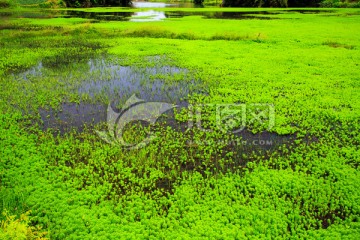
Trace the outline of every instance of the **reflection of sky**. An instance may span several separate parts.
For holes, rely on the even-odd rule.
[[[173,5],[171,4],[163,3],[149,2],[133,2],[133,6],[137,8],[163,8],[168,7]]]
[[[135,12],[131,17],[130,21],[137,22],[142,22],[155,21],[159,21],[165,19],[166,17],[164,12],[160,12],[151,10],[143,12]]]

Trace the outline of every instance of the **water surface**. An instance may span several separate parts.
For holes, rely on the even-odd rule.
[[[43,79],[43,81],[50,77],[54,82],[54,77],[60,85],[65,85],[66,88],[80,96],[86,95],[89,101],[81,101],[80,103],[64,102],[57,109],[49,108],[40,108],[39,112],[44,124],[43,129],[57,129],[60,133],[64,133],[74,129],[80,132],[87,126],[92,126],[102,122],[106,122],[107,105],[110,103],[115,108],[119,110],[126,101],[134,95],[138,98],[148,102],[163,102],[180,106],[186,105],[187,97],[192,94],[199,91],[204,91],[200,81],[193,78],[191,72],[186,69],[173,66],[159,64],[145,67],[120,65],[117,61],[100,58],[101,59],[89,59],[88,62],[75,64],[72,68],[58,66],[58,68],[48,67],[41,62],[32,68],[14,76],[20,81],[29,81]],[[147,61],[159,61],[160,56],[153,56],[152,58],[148,57]]]
[[[324,14],[333,13],[334,11],[318,9],[318,10],[301,9],[297,10],[292,9],[287,11],[287,9],[274,11],[270,10],[265,11],[263,10],[247,12],[245,11],[196,11],[196,6],[192,3],[173,3],[151,2],[134,2],[132,7],[126,8],[120,8],[125,10],[113,12],[115,8],[102,8],[107,11],[97,12],[91,12],[79,10],[68,10],[48,11],[48,10],[29,12],[1,12],[0,17],[34,18],[40,19],[49,18],[79,18],[88,19],[96,21],[127,21],[140,22],[161,21],[166,19],[187,17],[188,16],[201,16],[206,19],[226,19],[239,20],[258,19],[262,20],[285,19],[273,17],[282,14],[291,14],[295,13],[304,14]],[[195,11],[179,11],[177,10],[171,11],[176,8],[191,8]],[[169,9],[164,12],[163,8]]]

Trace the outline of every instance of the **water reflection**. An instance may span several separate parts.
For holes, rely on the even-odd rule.
[[[69,89],[73,89],[77,94],[81,95],[85,94],[92,99],[104,98],[105,97],[111,100],[116,100],[116,103],[122,103],[134,94],[138,97],[146,101],[163,101],[175,104],[181,104],[183,100],[187,98],[188,95],[198,91],[201,87],[200,82],[195,80],[193,75],[187,69],[181,68],[175,66],[159,65],[143,67],[135,66],[124,66],[105,59],[91,59],[86,62],[73,64],[73,68],[57,66],[57,68],[52,67],[48,67],[41,62],[37,65],[19,74],[13,74],[13,76],[20,80],[29,81],[36,79],[56,76],[57,79],[64,84],[69,84]]]
[[[281,19],[273,16],[283,14],[292,13],[309,14],[332,13],[328,10],[292,10],[270,11],[233,12],[227,11],[206,11],[202,12],[192,11],[168,11],[146,10],[147,11],[129,12],[93,12],[71,11],[66,12],[67,17],[75,17],[91,19],[113,21],[134,21],[138,22],[155,21],[159,21],[163,20],[167,18],[180,18],[190,16],[201,16],[207,19],[225,19],[240,20],[253,19],[268,20]],[[168,7],[167,4],[162,5],[157,3],[149,3],[149,5],[145,4],[144,7],[139,8],[148,8],[154,4],[158,6]],[[141,6],[142,2],[139,6]]]
[[[87,74],[87,80],[82,83],[78,90],[80,95],[84,93],[89,95],[92,97],[102,95],[110,96],[110,99],[115,99],[121,97],[121,100],[127,99],[135,93],[138,97],[147,101],[162,101],[179,104],[186,96],[196,89],[196,85],[191,76],[186,69],[170,66],[162,66],[141,68],[128,66],[123,66],[111,63],[104,60],[90,60],[88,63],[90,70]],[[173,79],[182,79],[178,81]]]
[[[162,3],[160,2],[133,2],[133,7],[138,8],[161,8],[172,7],[179,6],[179,4]]]
[[[180,18],[190,16],[201,16],[207,19],[232,19],[236,20],[247,19],[279,19],[274,17],[269,17],[266,15],[276,15],[281,13],[279,12],[268,12],[266,11],[248,12],[199,12],[170,11],[162,12],[164,11],[146,10],[148,11],[130,12],[93,12],[71,11],[66,11],[66,17],[69,18],[74,17],[90,19],[110,21],[129,21],[140,22],[159,21],[163,20],[167,18]]]
[[[78,132],[82,132],[85,128],[89,128],[99,123],[106,121],[106,110],[107,106],[104,104],[93,104],[81,102],[80,104],[74,103],[64,103],[60,105],[60,110],[56,110],[52,108],[48,109],[40,108],[39,111],[43,124],[42,128],[45,130],[51,129],[57,133],[63,134],[72,130],[76,130]]]
[[[191,8],[198,7],[192,2],[174,2],[170,3],[158,2],[133,2],[133,7],[138,8]]]
[[[118,110],[133,95],[147,102],[164,102],[181,106],[186,106],[188,96],[195,92],[204,91],[204,89],[199,81],[194,80],[193,75],[186,69],[173,66],[159,65],[143,67],[129,66],[125,66],[118,64],[116,60],[96,59],[90,59],[87,63],[76,63],[73,68],[55,69],[47,67],[41,62],[36,66],[15,76],[18,80],[31,81],[35,79],[51,77],[57,78],[59,85],[65,86],[70,91],[74,91],[81,96],[86,96],[87,100],[93,99],[89,102],[82,101],[79,103],[68,102],[62,103],[57,109],[49,108],[40,108],[39,111],[43,124],[43,130],[51,129],[58,133],[62,134],[74,130],[80,132],[97,124],[106,121],[107,102],[111,101],[113,108]],[[159,56],[148,57],[147,61],[158,61]],[[170,112],[167,118],[173,118]]]
[[[142,12],[135,12],[131,17],[129,21],[140,22],[158,21],[162,20],[166,18],[166,16],[164,12],[160,12],[152,10],[148,11]]]
[[[335,11],[329,10],[293,9],[288,10],[286,9],[274,11],[275,10],[246,12],[240,11],[196,11],[195,9],[192,11],[176,11],[176,8],[195,8],[196,6],[192,3],[174,3],[140,2],[133,2],[133,8],[121,8],[124,12],[114,12],[114,9],[120,10],[117,8],[103,8],[108,12],[88,12],[76,10],[66,10],[50,11],[46,10],[27,12],[0,12],[0,18],[14,17],[15,18],[33,18],[37,19],[52,18],[77,18],[90,19],[94,21],[132,21],[136,22],[159,21],[169,18],[180,18],[190,16],[201,16],[207,19],[231,19],[236,20],[257,19],[264,20],[281,19],[274,17],[274,15],[294,13],[307,14],[323,14],[323,16],[328,16]],[[164,11],[160,10],[163,8],[167,8],[170,10]],[[132,9],[138,9],[133,12],[128,12]],[[175,8],[173,12],[171,8]]]

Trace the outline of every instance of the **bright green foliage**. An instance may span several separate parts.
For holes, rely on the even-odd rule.
[[[40,7],[51,8],[62,8],[66,7],[66,3],[62,0],[48,0],[45,2],[40,4]]]
[[[195,16],[149,23],[121,22],[98,22],[77,18],[69,19],[51,18],[53,11],[48,12],[49,18],[7,18],[0,23],[0,112],[0,207],[7,210],[13,215],[32,210],[29,225],[42,226],[52,239],[194,239],[198,238],[227,239],[261,238],[298,239],[359,239],[360,233],[359,123],[360,107],[359,75],[360,49],[359,16],[355,9],[342,9],[337,11],[315,15],[311,14],[288,13],[271,20],[239,20],[205,19]],[[89,72],[87,61],[94,58],[105,58],[123,66],[131,65],[135,67],[172,66],[188,69],[194,79],[201,82],[204,94],[190,94],[188,101],[195,104],[216,103],[273,103],[276,111],[276,123],[273,132],[283,136],[294,136],[294,140],[278,147],[272,152],[246,151],[236,154],[224,144],[187,144],[188,139],[196,143],[217,141],[229,137],[220,132],[205,133],[198,131],[179,132],[162,126],[156,126],[156,139],[146,147],[136,150],[129,150],[105,143],[91,129],[54,136],[51,131],[42,131],[39,109],[60,108],[63,102],[85,102],[106,104],[111,100],[106,93],[100,92],[93,96],[78,93],[77,89],[92,79],[106,81],[99,72]],[[41,60],[43,66],[42,75],[28,75],[27,80],[18,74],[32,67],[38,66]],[[249,122],[249,129],[254,132],[264,132],[263,126]],[[204,115],[210,125],[214,118],[213,109],[208,108]],[[176,119],[186,122],[188,115],[186,110],[176,113]],[[166,81],[190,81],[180,74],[173,78],[163,77]],[[106,11],[106,9],[96,8],[83,11]],[[157,61],[148,61],[149,57],[160,57]],[[104,130],[101,125],[95,128]]]
[[[5,216],[5,220],[1,221],[0,230],[0,239],[7,240],[19,239],[30,240],[45,240],[44,236],[46,236],[46,232],[42,232],[40,228],[32,227],[34,226],[29,226],[30,222],[29,217],[30,212],[25,213],[20,215],[19,220],[18,218],[17,220],[15,216],[10,216],[8,212],[5,211],[3,214]]]
[[[321,8],[322,7],[331,8],[347,8],[345,7],[359,8],[360,6],[360,1],[344,0],[325,0],[320,3]]]

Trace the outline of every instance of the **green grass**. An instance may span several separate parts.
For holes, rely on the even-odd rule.
[[[359,165],[360,67],[360,50],[359,15],[351,15],[356,10],[340,9],[328,16],[290,13],[273,20],[237,20],[205,19],[195,16],[149,23],[123,22],[105,22],[93,23],[89,20],[53,18],[35,19],[6,17],[0,24],[0,112],[0,207],[18,215],[29,210],[33,225],[38,225],[47,231],[51,239],[134,239],[253,238],[358,239],[360,235],[359,212],[360,190]],[[78,87],[94,79],[105,82],[108,76],[96,72],[89,73],[87,60],[104,57],[123,66],[175,66],[189,70],[207,94],[193,94],[187,97],[192,104],[271,103],[275,106],[275,125],[272,132],[285,136],[294,136],[295,140],[271,152],[245,151],[235,155],[226,144],[187,144],[188,139],[198,143],[227,139],[227,135],[220,132],[204,133],[199,130],[180,132],[158,126],[156,131],[157,138],[146,147],[136,150],[128,150],[105,143],[90,129],[82,133],[71,132],[59,137],[40,129],[39,108],[59,108],[63,102],[86,102],[107,104],[111,99],[103,91],[93,96],[77,93]],[[40,76],[29,76],[27,81],[15,75],[37,65],[41,60],[45,68]],[[262,132],[266,128],[261,124],[247,122],[249,129],[254,132]],[[203,117],[212,125],[214,120],[214,109],[209,108]],[[178,121],[187,121],[189,113],[186,109],[176,114]],[[163,76],[170,83],[189,80],[181,74],[175,79]],[[148,57],[161,56],[158,62],[147,62]],[[209,11],[206,9],[191,9],[188,11]],[[106,11],[99,8],[83,11]],[[105,130],[100,124],[96,129]]]

